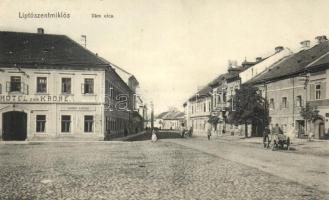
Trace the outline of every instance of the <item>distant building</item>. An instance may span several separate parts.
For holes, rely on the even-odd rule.
[[[155,120],[154,127],[161,129],[172,130],[180,130],[184,125],[184,112],[181,112],[176,110],[172,110],[170,111],[164,112],[159,114],[156,118]]]
[[[66,139],[79,139],[86,138],[98,140],[126,135],[133,132],[132,121],[133,116],[131,112],[133,108],[132,102],[133,92],[109,64],[97,56],[66,36],[45,34],[43,30],[36,33],[6,32],[0,32],[0,138],[4,140],[13,140]]]
[[[202,88],[196,93],[191,97],[188,100],[184,105],[186,105],[184,109],[186,113],[185,112],[187,128],[193,128],[193,134],[199,136],[206,136],[207,134],[207,130],[212,125],[208,123],[209,117],[211,116],[212,98],[212,93],[211,95],[212,90],[208,83],[206,86]]]

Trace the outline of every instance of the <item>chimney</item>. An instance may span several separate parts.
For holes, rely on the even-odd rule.
[[[321,42],[327,41],[327,37],[324,35],[320,35],[322,36],[318,36],[314,38],[319,42],[317,43],[323,43]]]
[[[310,40],[305,40],[301,42],[300,43],[303,49],[306,49],[310,47]]]
[[[256,57],[256,62],[260,62],[262,59],[262,57]]]
[[[276,47],[275,48],[275,52],[277,53],[283,50],[284,48],[282,46],[278,46]]]
[[[37,31],[38,34],[44,34],[44,29],[42,28],[38,28]]]

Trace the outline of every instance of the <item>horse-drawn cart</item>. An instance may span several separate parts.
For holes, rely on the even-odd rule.
[[[289,149],[291,142],[289,137],[282,134],[270,134],[269,137],[270,141],[270,145],[272,148],[272,150],[277,149],[285,149],[289,150]]]

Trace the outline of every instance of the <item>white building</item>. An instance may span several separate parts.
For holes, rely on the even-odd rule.
[[[0,32],[0,129],[1,139],[8,140],[66,139],[73,138],[77,139],[86,138],[97,140],[125,135],[131,131],[132,93],[130,89],[118,75],[113,68],[97,56],[69,38],[63,35],[55,35],[45,34],[40,28],[37,33]]]

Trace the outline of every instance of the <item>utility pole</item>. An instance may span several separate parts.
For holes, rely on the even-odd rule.
[[[299,76],[304,78],[301,79],[299,80],[304,81],[305,97],[305,110],[307,106],[307,90],[309,81],[310,75],[309,73],[306,73]],[[307,128],[308,128],[307,124],[307,120],[305,118],[305,133],[308,134],[308,132]]]
[[[152,101],[151,102],[151,130],[153,130],[154,126],[154,105]]]

